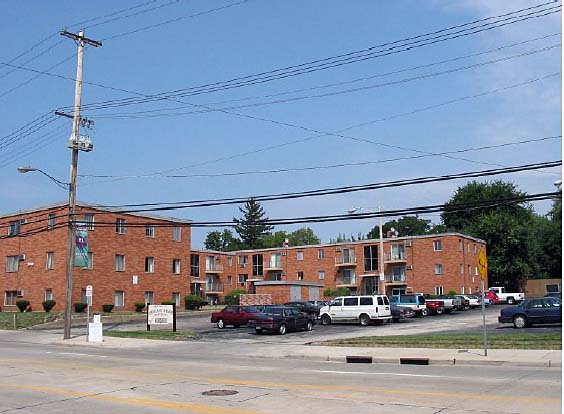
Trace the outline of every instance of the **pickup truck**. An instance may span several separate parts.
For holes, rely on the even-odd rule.
[[[427,316],[429,313],[425,303],[425,297],[421,294],[404,294],[402,295],[395,295],[390,297],[391,303],[401,306],[410,308],[415,312],[417,316]]]
[[[511,305],[522,301],[526,298],[524,293],[508,293],[504,287],[490,287],[489,290],[494,292],[497,294],[500,303],[506,303]]]
[[[450,313],[454,310],[458,310],[463,309],[463,304],[461,299],[455,296],[442,295],[438,295],[431,298],[433,300],[441,300],[444,304],[444,313]]]

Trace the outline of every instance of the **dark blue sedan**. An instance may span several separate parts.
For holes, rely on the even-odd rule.
[[[498,321],[501,323],[512,323],[517,328],[523,328],[531,326],[534,324],[543,324],[562,323],[562,300],[552,297],[545,297],[536,299],[528,299],[516,306],[513,306],[502,309]]]

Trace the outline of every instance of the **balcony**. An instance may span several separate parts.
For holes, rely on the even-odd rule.
[[[391,274],[393,275],[385,275],[385,283],[388,284],[394,284],[403,285],[407,284],[406,274],[395,275]]]
[[[214,274],[223,273],[223,265],[221,264],[208,264],[210,263],[206,264],[205,273],[208,274]]]
[[[281,271],[283,270],[282,261],[280,260],[278,261],[274,261],[266,264],[264,268],[265,272]]]
[[[357,261],[355,255],[346,255],[344,256],[339,256],[335,257],[335,266],[338,267],[349,267],[356,266]]]
[[[400,252],[387,253],[385,254],[384,259],[385,263],[403,263],[407,262],[407,256],[404,251],[398,251]]]
[[[340,277],[336,278],[336,286],[338,287],[342,286],[340,287],[356,286],[357,282],[356,275],[354,276],[348,276]]]
[[[223,293],[224,289],[224,287],[222,283],[215,282],[211,283],[209,282],[207,283],[206,284],[206,293]]]

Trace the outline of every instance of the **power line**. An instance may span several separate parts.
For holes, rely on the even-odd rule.
[[[547,136],[539,138],[516,141],[512,141],[499,144],[467,148],[437,153],[377,160],[352,163],[341,163],[337,164],[312,166],[297,168],[286,168],[266,170],[245,171],[241,171],[211,174],[168,175],[154,176],[156,175],[132,175],[126,176],[108,175],[80,174],[79,177],[84,178],[120,178],[124,179],[135,178],[209,178],[235,176],[273,174],[300,171],[307,171],[327,169],[371,165],[406,160],[423,158],[433,156],[453,154],[497,148],[533,143],[556,139],[562,139],[561,135],[555,136]]]
[[[524,16],[513,16],[499,21],[524,17],[520,20],[512,21],[495,26],[490,26],[495,23],[487,23],[490,27],[480,29],[474,32],[463,34],[452,33],[437,35],[437,33],[446,32],[458,28],[500,17],[496,16],[478,20],[474,22],[453,26],[449,28],[408,38],[386,43],[357,51],[295,65],[247,76],[232,79],[225,81],[150,95],[140,94],[143,98],[129,98],[85,104],[85,109],[96,110],[112,107],[135,105],[156,101],[169,100],[173,98],[188,96],[197,92],[215,92],[219,90],[232,89],[234,84],[236,87],[245,86],[262,76],[256,83],[262,83],[266,81],[275,80],[263,76],[269,74],[277,79],[299,75],[351,63],[369,58],[380,57],[398,52],[396,49],[402,47],[401,52],[408,51],[423,46],[489,30],[509,24],[517,23],[521,21],[544,16],[535,14],[549,9],[549,13],[556,13],[561,6],[554,6],[548,9],[537,10]],[[400,43],[431,36],[435,36],[430,39],[424,39],[428,43],[420,44],[423,40],[396,46]],[[501,15],[501,17],[530,10],[541,6],[536,6]],[[354,61],[350,61],[352,56],[366,52],[370,50],[371,57],[362,56],[356,57]],[[386,47],[390,47],[383,51],[376,52],[372,50]],[[346,59],[346,62],[332,62],[336,59]],[[472,29],[465,29],[460,32],[468,31]],[[323,67],[317,67],[322,63]],[[239,83],[244,80],[244,84]],[[310,68],[311,64],[315,66]]]

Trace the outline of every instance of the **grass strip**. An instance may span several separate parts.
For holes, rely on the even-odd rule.
[[[483,334],[478,334],[469,333],[467,334],[443,334],[411,335],[383,336],[360,337],[326,341],[319,345],[334,346],[382,347],[394,348],[392,347],[405,348],[425,348],[474,349],[483,347]],[[488,348],[493,349],[538,349],[555,350],[562,349],[562,337],[561,333],[511,333],[506,334],[496,333],[487,335]]]
[[[113,331],[109,330],[104,332],[104,336],[125,338],[148,339],[159,340],[182,341],[197,339],[199,336],[198,334],[192,331],[187,330],[174,332],[170,331]]]

